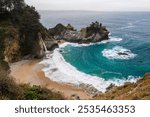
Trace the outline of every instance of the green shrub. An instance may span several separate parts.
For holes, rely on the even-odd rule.
[[[41,88],[40,86],[34,86],[30,87],[29,85],[21,85],[22,88],[24,93],[24,98],[27,100],[60,100],[64,99],[63,96],[58,93],[53,92],[45,88]]]
[[[26,84],[20,85],[16,84],[13,79],[13,78],[8,77],[9,70],[8,69],[6,70],[5,68],[5,71],[1,65],[0,66],[0,99],[4,99],[17,100],[61,100],[65,98],[61,95],[61,94],[53,92],[52,91],[45,88],[43,88],[39,86],[30,86]],[[7,67],[7,64],[6,65]]]
[[[12,99],[10,100],[18,99],[22,99],[23,98],[22,91],[21,91],[19,86],[17,85],[16,84],[13,80],[14,79],[10,78],[7,76],[8,72],[4,70],[0,70],[0,99]]]

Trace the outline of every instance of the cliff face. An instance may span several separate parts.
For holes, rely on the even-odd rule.
[[[17,61],[20,57],[20,52],[19,37],[19,33],[17,29],[13,26],[11,20],[8,18],[3,19],[5,20],[0,19],[0,61],[1,61],[5,60],[6,62]]]
[[[61,24],[56,25],[54,28],[49,29],[49,35],[53,38],[57,40],[64,40],[70,42],[79,43],[83,43],[98,42],[100,41],[109,39],[109,35],[108,37],[109,31],[105,28],[107,27],[102,26],[102,24],[98,22],[94,22],[96,23],[89,24],[91,25],[85,28],[83,28],[79,31],[75,30],[74,27],[69,24],[67,25],[69,26],[65,26]]]
[[[40,40],[40,44],[43,51],[44,50],[43,43],[41,40],[43,40],[47,48],[47,50],[51,51],[55,49],[56,48],[58,48],[58,44],[56,40],[51,36],[51,34],[55,34],[57,33],[58,34],[62,31],[58,30],[56,29],[58,28],[55,29],[50,32],[48,30],[46,29],[42,30],[42,32],[38,34],[40,35],[38,36]],[[52,33],[50,34],[48,33]]]
[[[20,41],[22,40],[20,36],[20,31],[19,33],[18,28],[15,27],[11,24],[10,26],[10,22],[7,22],[8,24],[5,23],[5,26],[0,25],[0,30],[1,34],[0,39],[1,40],[0,45],[1,47],[0,58],[5,61],[8,62],[8,63],[17,61],[23,58],[24,56],[24,52],[22,46],[23,48],[22,44],[24,44]],[[42,48],[40,44],[39,45],[39,40],[38,38],[40,37],[37,37],[37,41],[34,41],[32,46],[33,46],[32,51],[31,53],[27,53],[31,56],[34,56],[39,57],[43,55],[40,52]],[[25,47],[25,42],[24,45]],[[1,25],[1,21],[0,23]],[[9,27],[8,25],[9,23]],[[30,41],[29,42],[30,44]]]
[[[53,49],[57,46],[58,46],[53,39],[51,39],[46,28],[44,28],[40,22],[40,20],[39,22],[40,17],[38,13],[35,9],[34,7],[31,7],[25,4],[18,9],[14,9],[10,11],[7,11],[7,9],[2,12],[0,12],[0,54],[0,60],[4,60],[7,62],[14,62],[19,60],[23,58],[40,58],[44,56],[45,51],[43,47],[43,42],[41,42],[41,40],[46,42],[48,39],[48,43],[46,45],[50,51],[51,50]]]
[[[139,80],[135,83],[126,83],[125,85],[118,87],[112,87],[110,90],[103,94],[99,94],[94,97],[94,99],[99,100],[149,100],[150,98],[150,73],[146,73],[143,78]]]
[[[19,34],[17,30],[14,28],[10,28],[6,31],[5,35],[6,35],[4,39],[4,60],[8,62],[16,61],[19,60],[21,52],[20,54],[20,50],[19,39]]]

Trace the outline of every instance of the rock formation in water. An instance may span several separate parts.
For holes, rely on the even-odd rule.
[[[8,79],[9,68],[8,63],[20,60],[25,56],[31,57],[32,56],[37,58],[42,57],[45,50],[46,52],[45,45],[48,50],[52,50],[59,45],[55,42],[58,40],[63,40],[71,42],[84,43],[96,42],[108,39],[109,31],[100,23],[96,22],[85,28],[83,28],[79,31],[76,31],[72,25],[65,26],[60,24],[53,28],[48,30],[42,26],[42,25],[39,21],[40,16],[33,6],[31,7],[25,4],[23,0],[19,0],[15,2],[17,0],[1,0],[0,3],[0,84],[0,89],[1,99],[18,99],[17,96],[19,94],[25,94],[19,92],[18,87],[13,82],[13,81]],[[111,84],[108,88],[107,92],[103,94],[101,93],[95,96],[94,99],[146,99],[150,99],[150,73],[147,73],[143,78],[137,81],[137,83],[127,83],[123,86],[117,87]],[[44,92],[43,97],[46,97],[45,93],[49,95],[50,94],[54,99],[63,99],[58,95],[48,91]],[[83,83],[82,87],[93,93],[98,93],[97,90],[90,86],[85,86]],[[71,98],[80,99],[76,94],[73,94]],[[29,94],[26,89],[25,91],[27,94],[28,99],[32,99],[33,95],[29,98]],[[38,88],[40,95],[36,94],[37,96],[41,96],[41,88]],[[127,55],[127,53],[121,53],[120,51],[119,55]],[[35,99],[46,99],[44,98],[39,98],[35,97],[35,92],[34,95]],[[32,87],[29,91],[31,90],[34,91]],[[37,92],[37,87],[36,90]],[[22,98],[25,99],[27,98]]]
[[[105,40],[109,39],[109,35],[108,37],[109,32],[104,25],[103,27],[102,24],[96,21],[95,23],[89,24],[91,25],[85,28],[83,28],[79,31],[75,30],[74,27],[69,24],[67,25],[69,26],[65,26],[61,24],[57,24],[54,28],[49,29],[49,35],[53,38],[57,40],[64,40],[69,42],[80,43],[88,43],[93,42],[91,43],[98,42],[104,40]]]

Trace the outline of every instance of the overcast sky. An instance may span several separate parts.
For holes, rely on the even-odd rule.
[[[82,10],[99,11],[150,11],[150,0],[25,0],[27,4],[32,5],[36,7],[36,9],[41,10]]]

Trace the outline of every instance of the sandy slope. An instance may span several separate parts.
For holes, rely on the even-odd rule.
[[[39,60],[22,60],[22,61],[15,63],[14,63],[10,65],[11,71],[10,75],[14,78],[17,83],[27,83],[31,85],[39,85],[43,87],[45,87],[54,91],[62,93],[67,99],[71,99],[76,97],[79,96],[81,100],[82,99],[91,99],[91,96],[88,94],[82,89],[78,87],[68,85],[64,84],[60,84],[52,81],[49,79],[45,77],[44,72],[41,71],[41,69],[45,66],[38,64],[41,61]],[[76,96],[71,96],[74,95]]]

